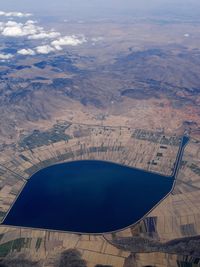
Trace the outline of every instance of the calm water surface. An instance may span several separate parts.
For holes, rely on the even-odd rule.
[[[101,161],[92,161],[86,160],[65,163],[51,166],[39,171],[30,178],[4,221],[4,224],[18,226],[77,232],[94,233],[108,232],[118,230],[128,226],[139,220],[159,202],[171,189],[174,181],[173,177],[166,177],[161,175],[123,166],[113,163]]]

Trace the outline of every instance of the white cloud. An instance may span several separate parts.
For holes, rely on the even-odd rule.
[[[43,46],[39,46],[35,48],[37,53],[40,54],[48,54],[55,51],[55,49],[49,45],[41,45]]]
[[[91,41],[96,42],[102,41],[104,38],[100,36],[99,37],[95,37],[91,38]]]
[[[11,26],[4,28],[2,32],[2,35],[7,36],[13,37],[16,36],[23,36],[24,34],[21,28],[17,26],[12,26],[10,27]]]
[[[30,49],[20,49],[22,50],[18,50],[17,53],[23,55],[35,55],[35,54],[34,50]]]
[[[51,42],[51,45],[55,47],[56,50],[61,50],[62,48],[62,46],[76,46],[81,44],[85,42],[86,42],[86,40],[84,36],[80,37],[78,37],[74,35],[70,36],[65,36]]]
[[[13,55],[11,54],[0,54],[0,60],[7,60],[13,58]]]
[[[39,25],[35,25],[35,22],[30,20],[25,23],[18,23],[14,21],[9,21],[3,25],[1,25],[2,33],[3,36],[14,37],[18,37],[32,35],[39,33],[41,31],[43,31],[43,28],[38,26]]]
[[[56,38],[60,36],[60,33],[58,32],[43,32],[45,31],[29,36],[28,39],[36,40],[41,39],[52,39]]]
[[[36,19],[35,21],[31,20],[26,21],[26,24],[36,24],[37,23]]]
[[[8,12],[0,11],[0,16],[11,17],[18,17],[20,18],[25,17],[29,17],[33,15],[30,13],[15,12]]]
[[[60,33],[52,30],[50,31],[45,31],[44,28],[37,25],[37,21],[29,20],[25,23],[20,23],[13,21],[9,21],[5,23],[0,23],[0,29],[1,33],[3,36],[12,37],[20,37],[27,36],[28,38],[29,39],[34,40],[47,39],[51,39],[58,38],[60,35]]]
[[[26,22],[18,22],[11,19],[6,22],[0,22],[0,36],[11,37],[16,38],[23,37],[29,40],[34,40],[37,44],[35,48],[33,49],[26,47],[17,51],[17,54],[21,55],[25,55],[48,54],[52,52],[63,50],[63,46],[76,46],[87,42],[86,38],[82,35],[71,35],[62,37],[60,32],[55,31],[54,29],[46,30],[37,23],[39,22],[32,20],[28,20],[28,18]],[[32,14],[27,13],[15,12],[7,12],[0,11],[0,16],[10,16],[21,17],[28,17]],[[13,57],[13,55],[7,55],[1,54],[0,60],[5,60],[9,58]],[[48,39],[52,39],[49,42]],[[97,41],[100,39],[94,39]]]
[[[1,32],[4,28],[4,23],[2,22],[0,22],[0,30]]]
[[[20,22],[20,24],[14,21],[9,21],[4,24],[4,25],[8,27],[13,27],[18,25],[22,25]]]

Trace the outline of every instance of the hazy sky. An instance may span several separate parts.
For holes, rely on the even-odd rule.
[[[122,15],[123,16],[134,14],[144,15],[162,15],[171,14],[179,16],[181,15],[183,16],[200,15],[200,0],[0,0],[0,10],[15,11],[15,10],[33,12],[38,14],[53,15],[65,14],[69,16],[71,15],[78,17],[85,16],[89,18],[96,15],[98,17]]]

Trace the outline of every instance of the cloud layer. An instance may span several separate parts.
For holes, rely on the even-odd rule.
[[[49,45],[44,45],[40,46],[37,46],[35,49],[38,54],[48,54],[55,51],[55,49]]]
[[[70,35],[62,36],[60,32],[55,31],[54,29],[46,30],[35,21],[30,19],[25,22],[14,21],[12,17],[25,18],[31,16],[31,13],[13,12],[8,12],[0,11],[0,16],[9,17],[9,20],[5,22],[5,21],[0,22],[0,36],[11,38],[21,38],[32,41],[28,47],[24,47],[16,52],[18,55],[29,56],[33,56],[37,54],[48,54],[53,52],[60,51],[66,46],[77,46],[87,42],[87,40],[84,35]],[[15,56],[10,54],[0,54],[0,60],[8,60]]]
[[[79,37],[75,35],[71,35],[73,36],[65,36],[61,38],[60,38],[57,40],[52,41],[51,44],[51,45],[56,48],[54,49],[61,50],[62,48],[62,46],[76,46],[81,44],[85,42],[86,42],[86,38],[83,36]]]
[[[11,17],[20,17],[18,18],[29,17],[33,15],[30,13],[15,12],[8,12],[0,11],[0,16]]]
[[[59,37],[61,34],[59,32],[55,32],[53,31],[47,32],[41,31],[41,32],[34,34],[28,37],[28,39],[33,40],[45,39],[50,38],[48,39],[53,39]]]
[[[0,54],[0,60],[7,60],[12,58],[14,56],[11,54]]]
[[[37,22],[32,20],[29,20],[24,23],[17,22],[13,21],[9,21],[5,23],[1,23],[0,25],[0,29],[1,33],[3,36],[12,37],[19,37],[26,36],[30,39],[37,39],[54,38],[60,36],[60,33],[52,31],[45,31],[43,27],[39,26],[38,26]]]
[[[29,49],[22,49],[17,51],[18,54],[23,55],[35,55],[35,54],[34,50],[27,48]]]

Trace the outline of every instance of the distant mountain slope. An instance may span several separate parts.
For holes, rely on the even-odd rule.
[[[9,134],[14,135],[16,126],[26,122],[36,122],[40,120],[50,120],[67,106],[70,101],[77,101],[87,109],[88,106],[93,106],[98,109],[103,111],[109,108],[111,104],[123,106],[124,101],[124,109],[126,109],[125,97],[135,100],[147,100],[156,99],[158,100],[167,99],[173,108],[179,109],[183,108],[187,105],[198,108],[200,101],[200,50],[188,50],[182,47],[149,49],[118,56],[113,63],[105,65],[98,65],[98,62],[90,69],[91,57],[81,57],[77,55],[59,55],[61,56],[50,55],[44,59],[40,57],[32,63],[21,65],[20,61],[13,64],[0,66],[1,77],[0,84],[0,111],[2,115],[0,121],[2,126],[0,131],[1,137]],[[81,61],[82,67],[79,66]]]

